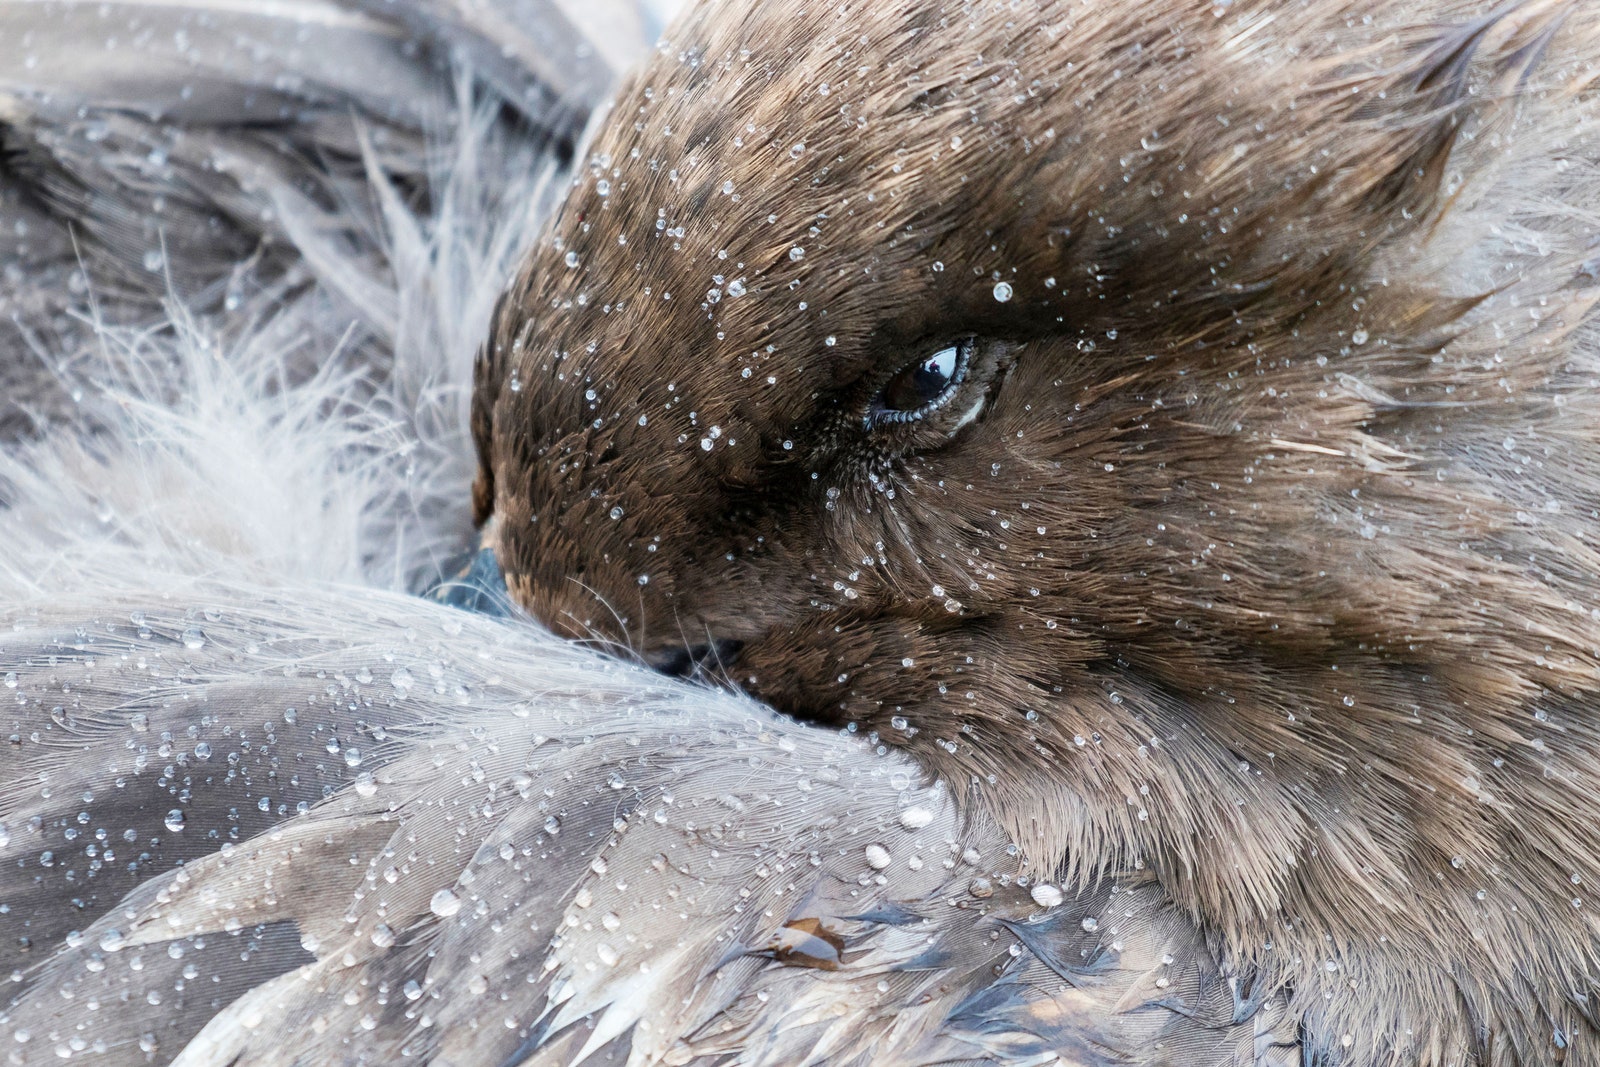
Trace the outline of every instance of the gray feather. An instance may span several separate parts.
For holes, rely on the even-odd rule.
[[[318,277],[368,325],[387,326],[397,316],[387,275],[391,215],[373,195],[372,175],[381,171],[391,195],[410,206],[425,206],[446,159],[437,154],[437,136],[471,110],[472,87],[451,77],[452,65],[468,64],[493,87],[504,127],[522,145],[547,156],[565,153],[618,71],[647,44],[645,21],[629,0],[576,4],[528,0],[514,6],[297,0],[276,4],[0,0],[0,226],[12,279],[0,294],[0,313],[21,327],[0,341],[0,381],[11,385],[0,420],[21,427],[62,407],[47,375],[24,381],[16,368],[47,351],[57,359],[94,342],[72,316],[92,290],[97,315],[116,323],[158,322],[163,301],[176,294],[193,310],[238,309],[244,294],[273,284],[293,292]]]
[[[376,592],[209,588],[166,600],[123,595],[41,608],[0,641],[12,742],[0,757],[7,842],[0,850],[0,900],[8,905],[7,963],[17,977],[3,1024],[34,1036],[20,1045],[23,1062],[44,1061],[79,1034],[102,1063],[132,1062],[142,1042],[179,1063],[300,1064],[371,1061],[404,1053],[434,1063],[569,1063],[618,1042],[636,1062],[787,1064],[1117,1062],[1120,1054],[1173,1065],[1291,1062],[1293,1039],[1279,992],[1252,999],[1146,875],[1096,885],[1046,911],[1015,877],[1004,837],[901,759],[853,738],[804,729],[734,697],[667,682],[511,624]],[[821,930],[822,952],[790,952],[807,930]]]

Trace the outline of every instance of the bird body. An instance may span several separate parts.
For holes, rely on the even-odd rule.
[[[317,8],[360,46],[262,54],[330,68],[265,132],[249,114],[186,110],[97,88],[59,115],[9,85],[0,204],[24,204],[39,240],[14,252],[62,263],[70,229],[120,297],[81,325],[70,285],[19,289],[13,308],[37,347],[87,342],[0,456],[0,724],[0,948],[12,980],[0,1017],[12,1062],[575,1064],[1521,1065],[1600,1062],[1594,999],[1597,769],[1594,418],[1599,19],[1581,2],[893,3],[852,6],[704,3],[686,12],[600,120],[558,207],[537,179],[574,125],[545,106],[574,88],[497,33],[581,26],[579,17],[407,5]],[[469,442],[480,460],[470,504],[514,606],[490,619],[410,596],[467,547]],[[151,282],[127,206],[166,182],[185,191],[183,219],[229,234]],[[181,170],[84,147],[98,99],[128,145],[184,133]],[[489,97],[394,43],[420,26],[484,68]],[[697,671],[739,694],[668,679],[558,636]],[[400,98],[319,55],[368,56]],[[459,123],[441,166],[423,105]],[[169,285],[202,312],[157,311]]]

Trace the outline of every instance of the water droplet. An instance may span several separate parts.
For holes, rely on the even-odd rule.
[[[193,750],[193,754],[196,759],[202,761],[208,760],[212,754],[212,748],[210,744],[202,741],[196,744]]]
[[[569,269],[579,267],[580,259],[576,251],[568,251],[564,257],[564,263]]]
[[[1086,932],[1097,932],[1099,928],[1099,923],[1097,918],[1090,916],[1082,919],[1080,923],[1081,928]]]
[[[868,866],[875,870],[883,870],[891,864],[891,856],[889,852],[883,845],[875,843],[866,846],[864,850],[864,856]]]
[[[1012,297],[1013,293],[1013,288],[1011,284],[1003,281],[995,284],[993,291],[993,295],[995,300],[1002,303],[1008,302]]]
[[[180,832],[184,829],[185,819],[184,813],[178,809],[173,809],[168,812],[163,821],[165,826],[169,831],[176,832]]]
[[[205,643],[205,638],[199,627],[189,626],[182,632],[181,639],[184,646],[192,650],[197,650],[203,647]]]
[[[614,506],[609,511],[609,517],[613,520],[620,520],[624,514],[624,509],[619,506]]]
[[[805,249],[800,246],[794,246],[790,248],[788,255],[791,261],[798,261],[804,258],[805,254]]]
[[[461,898],[449,887],[439,889],[431,898],[429,904],[430,911],[443,919],[454,915],[460,911],[462,904]]]
[[[900,822],[906,829],[919,829],[925,827],[933,821],[933,812],[925,807],[913,806],[903,810],[900,815]]]
[[[1030,896],[1037,905],[1048,908],[1059,906],[1063,902],[1064,898],[1060,889],[1050,884],[1042,883],[1033,886],[1030,891]]]

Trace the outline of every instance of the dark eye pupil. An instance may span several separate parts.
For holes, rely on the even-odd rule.
[[[913,412],[937,400],[948,388],[956,376],[959,363],[958,348],[952,347],[940,351],[900,371],[884,388],[881,403],[884,411]]]

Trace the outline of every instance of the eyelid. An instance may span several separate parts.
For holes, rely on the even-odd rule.
[[[954,349],[957,355],[957,362],[949,384],[938,397],[913,410],[907,411],[869,407],[864,420],[866,429],[884,426],[902,425],[916,422],[951,402],[971,376],[972,361],[976,348],[976,338],[968,337],[935,350],[932,354],[936,355],[948,349]],[[892,373],[874,395],[874,403],[889,382],[913,365],[908,363]]]

